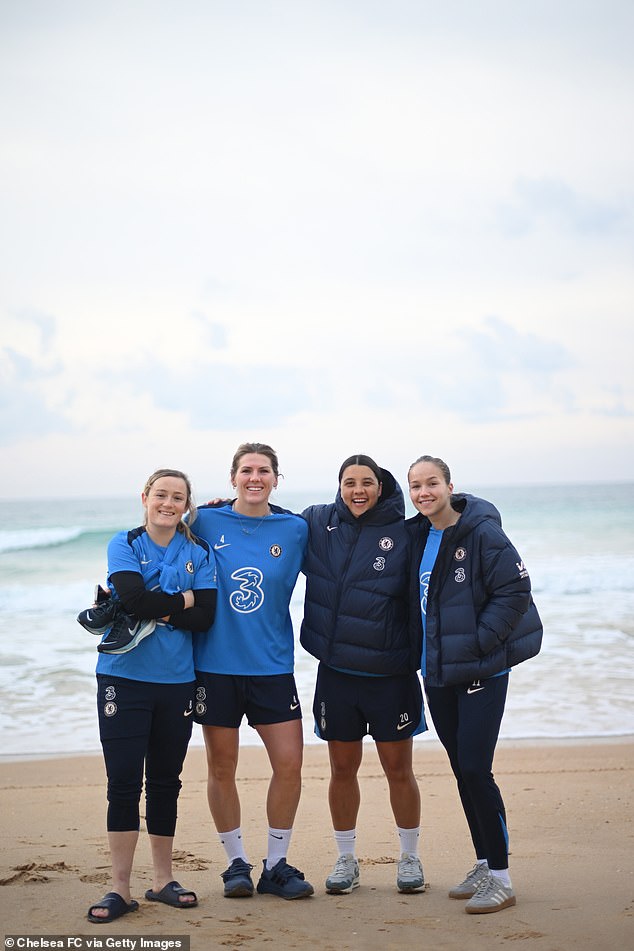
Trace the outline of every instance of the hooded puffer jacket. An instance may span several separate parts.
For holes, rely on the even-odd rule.
[[[382,469],[382,492],[376,505],[357,519],[349,510],[338,492],[333,504],[310,506],[303,514],[309,525],[308,547],[303,570],[306,576],[305,606],[300,638],[303,647],[325,664],[341,669],[381,675],[405,674],[417,670],[420,664],[421,637],[409,623],[408,598],[410,554],[408,536],[405,529],[403,493],[390,472]]]
[[[468,683],[493,676],[537,654],[541,647],[543,627],[532,597],[530,578],[520,556],[502,529],[500,514],[490,502],[466,494],[452,496],[452,507],[462,514],[456,524],[444,530],[438,555],[430,577],[427,595],[424,678],[427,686],[447,686]],[[420,562],[431,525],[426,517],[419,514],[405,523],[411,539],[410,611],[413,625],[421,628]]]

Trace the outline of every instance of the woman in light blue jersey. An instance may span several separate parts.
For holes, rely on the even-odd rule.
[[[294,640],[289,608],[292,592],[302,565],[308,535],[305,520],[270,503],[269,498],[279,479],[278,457],[269,445],[248,442],[239,447],[232,461],[230,476],[236,499],[199,507],[195,531],[211,545],[216,561],[218,597],[214,626],[194,643],[197,683],[195,719],[202,725],[208,760],[208,799],[211,813],[229,864],[223,875],[225,898],[250,897],[254,891],[251,870],[241,832],[241,808],[235,779],[239,753],[239,728],[244,716],[263,740],[273,770],[267,796],[268,846],[257,888],[258,893],[272,894],[289,900],[311,896],[314,890],[300,871],[286,861],[300,795],[303,746],[301,714],[294,677]]]
[[[146,900],[162,902],[177,908],[193,907],[197,902],[196,895],[173,880],[172,855],[181,772],[192,728],[195,689],[192,632],[206,631],[213,620],[216,597],[213,558],[208,545],[194,536],[182,517],[188,511],[195,516],[190,483],[184,472],[161,468],[148,478],[141,496],[146,515],[142,527],[118,533],[108,545],[108,586],[129,616],[157,621],[155,629],[131,650],[122,654],[100,653],[97,665],[99,727],[108,780],[107,827],[112,866],[112,890],[87,910],[90,922],[104,924],[139,908],[130,895],[130,879],[140,824],[139,803],[145,774],[147,827],[153,860],[153,887],[145,892]]]

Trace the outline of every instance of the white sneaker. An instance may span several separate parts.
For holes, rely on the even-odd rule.
[[[398,863],[397,876],[397,887],[399,892],[406,893],[410,893],[418,891],[424,888],[424,878],[422,865],[420,860],[417,856],[407,853],[403,853]]]
[[[487,877],[489,873],[488,865],[485,863],[476,863],[470,871],[468,872],[463,881],[453,887],[448,893],[449,897],[455,899],[469,899],[474,895],[482,878]]]
[[[489,873],[486,877],[481,880],[473,896],[466,904],[465,911],[471,914],[491,913],[499,911],[516,904],[516,898],[512,888],[507,886],[499,879]]]
[[[350,853],[346,853],[339,856],[332,872],[326,880],[325,886],[327,893],[334,894],[347,894],[351,893],[353,889],[359,887],[359,865],[357,859]]]

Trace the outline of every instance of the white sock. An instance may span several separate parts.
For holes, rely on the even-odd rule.
[[[503,870],[495,869],[490,869],[490,874],[498,879],[503,883],[505,887],[512,888],[512,883],[510,877],[508,868]]]
[[[339,855],[348,854],[355,856],[356,840],[356,829],[342,831],[334,830],[334,836],[337,847],[338,847]]]
[[[269,827],[268,836],[268,850],[266,862],[266,868],[270,870],[277,864],[279,860],[287,856],[292,833],[292,829],[283,830]]]
[[[488,863],[487,859],[481,859],[477,858],[475,864],[479,866],[484,866],[488,867]]]
[[[226,832],[218,833],[219,839],[225,850],[228,859],[230,863],[236,858],[241,858],[247,862],[247,859],[242,838],[241,827]]]
[[[420,827],[409,829],[405,829],[397,828],[400,842],[401,856],[405,853],[415,856],[418,856],[420,832]]]

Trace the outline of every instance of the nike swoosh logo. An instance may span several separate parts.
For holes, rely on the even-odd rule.
[[[145,560],[141,559],[141,563],[142,565],[146,565],[151,563],[152,559]]]
[[[471,687],[467,688],[467,694],[470,695],[485,689],[484,686],[479,686],[477,687]]]
[[[295,703],[290,705],[290,710],[293,711],[299,708],[300,704],[299,703]]]
[[[186,717],[192,715],[193,713],[193,709],[189,709],[185,711],[184,711],[183,715]]]
[[[408,723],[404,723],[402,724],[398,724],[397,726],[397,730],[399,731],[411,725]]]
[[[337,529],[339,527],[337,526],[326,526],[327,531],[330,532],[331,532]]]
[[[231,545],[231,543],[226,543],[222,544],[214,544],[214,550],[218,550]]]
[[[270,833],[271,837],[272,837],[278,840],[282,840],[283,838],[283,836],[276,835],[272,833]]]

